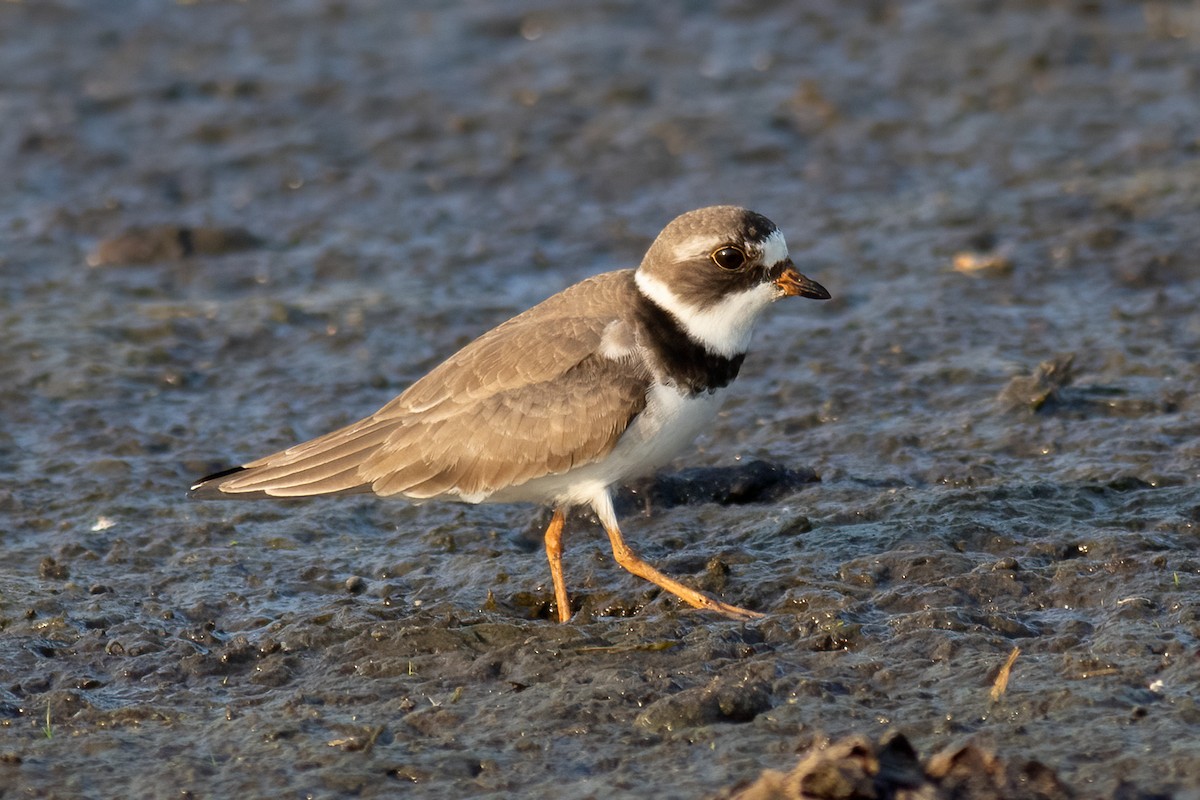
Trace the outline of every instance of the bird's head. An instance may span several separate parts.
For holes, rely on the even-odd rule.
[[[830,299],[827,289],[799,272],[790,258],[784,236],[771,220],[750,210],[733,206],[712,206],[685,213],[667,225],[652,244],[637,271],[636,282],[643,295],[675,316],[692,337],[717,353],[732,355],[745,352],[757,314],[773,301],[788,296]]]

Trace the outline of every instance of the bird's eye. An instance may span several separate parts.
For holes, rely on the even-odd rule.
[[[740,268],[746,263],[746,255],[742,250],[736,247],[728,246],[719,249],[711,254],[711,258],[717,265],[723,269],[732,271]]]

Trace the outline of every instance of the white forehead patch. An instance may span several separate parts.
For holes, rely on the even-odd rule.
[[[782,231],[776,230],[765,239],[762,245],[762,264],[769,266],[773,266],[788,258],[788,249]]]

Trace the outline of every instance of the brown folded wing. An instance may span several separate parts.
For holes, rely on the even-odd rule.
[[[449,493],[470,499],[481,499],[491,492],[599,460],[609,453],[634,416],[644,408],[650,380],[648,370],[634,351],[614,360],[599,351],[608,325],[623,324],[633,289],[631,270],[601,275],[570,288],[487,333],[457,353],[370,417],[331,433],[202,481],[192,491],[198,496],[299,496],[366,491],[422,499]]]

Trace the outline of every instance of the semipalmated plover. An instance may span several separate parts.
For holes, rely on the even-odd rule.
[[[571,616],[561,561],[565,512],[573,506],[590,506],[608,534],[616,563],[695,606],[745,620],[762,614],[718,601],[661,573],[631,550],[622,539],[612,504],[611,487],[664,466],[714,419],[723,390],[739,373],[758,315],[775,300],[788,296],[829,299],[827,290],[795,269],[782,234],[768,218],[738,207],[716,205],[678,216],[660,233],[637,268],[604,273],[575,284],[477,338],[368,418],[310,441],[201,479],[190,488],[193,497],[290,497],[367,492],[419,502],[437,498],[469,502],[536,502],[554,508],[545,539],[560,622]]]

